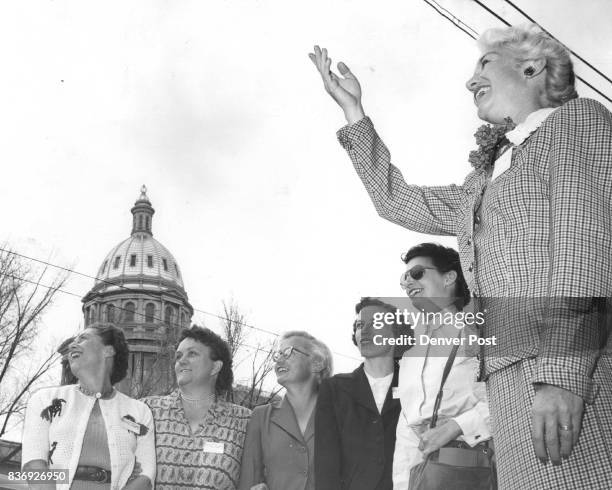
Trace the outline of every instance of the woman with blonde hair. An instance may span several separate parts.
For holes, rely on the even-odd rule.
[[[314,490],[315,481],[314,474],[314,423],[319,384],[321,380],[331,376],[333,368],[331,352],[327,346],[307,332],[301,331],[288,331],[281,335],[277,349],[273,355],[278,383],[286,389],[286,394],[280,402],[274,402],[255,408],[248,426],[243,456],[239,490]]]
[[[457,236],[461,263],[469,287],[487,317],[482,336],[497,339],[497,344],[482,347],[480,377],[487,382],[500,488],[612,488],[612,416],[612,360],[606,345],[604,298],[612,297],[612,219],[612,114],[598,101],[577,97],[574,72],[568,49],[534,25],[489,30],[480,38],[481,55],[467,84],[480,118],[494,126],[482,126],[476,134],[479,147],[469,158],[474,168],[462,185],[421,186],[407,184],[398,168],[391,164],[390,153],[362,108],[360,83],[343,62],[338,64],[340,75],[333,73],[327,51],[316,46],[310,56],[321,76],[326,90],[342,109],[349,124],[337,133],[380,216],[419,233]]]

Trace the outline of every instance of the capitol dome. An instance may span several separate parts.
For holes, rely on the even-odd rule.
[[[97,271],[93,287],[82,299],[85,326],[93,326],[100,323],[111,323],[122,329],[128,342],[130,351],[128,366],[128,376],[120,384],[118,389],[137,398],[150,394],[164,393],[175,385],[173,369],[173,354],[180,329],[189,327],[194,310],[189,302],[178,263],[166,247],[152,236],[152,219],[155,212],[147,195],[146,187],[142,186],[140,195],[130,210],[133,216],[131,235],[109,250]]]
[[[176,260],[167,248],[149,234],[145,233],[133,233],[130,237],[124,240],[110,250],[104,259],[98,271],[95,284],[111,282],[115,279],[120,279],[124,282],[130,282],[130,279],[155,279],[158,284],[173,283],[181,288],[184,287],[179,267]]]
[[[135,284],[141,287],[161,289],[168,288],[175,288],[184,289],[183,281],[178,263],[168,249],[153,237],[152,228],[152,217],[155,212],[146,193],[147,189],[144,185],[141,190],[141,194],[131,210],[133,217],[133,223],[131,236],[112,248],[101,263],[96,276],[95,289],[102,288],[112,288],[115,283],[123,286]]]

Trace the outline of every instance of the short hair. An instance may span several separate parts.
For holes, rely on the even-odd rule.
[[[129,347],[123,331],[114,325],[109,323],[99,323],[87,328],[93,329],[101,340],[103,345],[112,346],[115,351],[111,373],[111,384],[113,385],[123,380],[127,374],[129,358]]]
[[[470,292],[466,281],[462,271],[459,254],[455,249],[435,243],[422,243],[411,248],[401,257],[403,262],[407,264],[411,260],[416,257],[425,257],[430,258],[433,264],[439,272],[444,273],[451,271],[455,271],[457,275],[455,294],[457,298],[455,304],[460,310],[470,302]]]
[[[323,362],[323,368],[319,373],[319,380],[320,380],[330,377],[333,373],[333,356],[326,344],[316,338],[306,331],[293,330],[291,331],[287,331],[281,334],[279,341],[281,341],[291,337],[299,337],[307,340],[309,344],[309,354],[313,355],[318,358]]]
[[[61,355],[61,366],[62,370],[61,374],[61,378],[60,385],[76,384],[78,380],[71,370],[68,358],[69,348],[73,342],[76,336],[71,336],[63,341],[56,350],[57,353]]]
[[[552,107],[557,107],[572,99],[578,97],[575,87],[575,76],[569,50],[562,44],[543,31],[535,24],[528,24],[521,26],[515,26],[504,28],[494,28],[486,30],[477,42],[483,51],[494,49],[506,49],[513,53],[518,60],[523,61],[530,59],[544,58],[546,63],[545,94],[544,92],[545,102]]]
[[[388,312],[395,314],[398,308],[394,306],[376,298],[368,297],[362,297],[360,301],[355,305],[355,313],[358,314],[365,308],[371,306],[378,307]],[[353,323],[352,337],[352,341],[355,346],[358,346],[355,335],[357,327],[357,319]],[[397,329],[394,321],[393,326],[394,333],[397,337]]]
[[[210,329],[193,325],[191,328],[183,329],[180,334],[178,343],[189,338],[201,343],[209,348],[210,352],[210,356],[213,361],[222,361],[222,365],[221,369],[217,375],[215,386],[215,390],[218,395],[228,391],[231,388],[233,381],[232,359],[230,350],[226,341]]]

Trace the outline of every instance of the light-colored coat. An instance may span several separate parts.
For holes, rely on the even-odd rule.
[[[96,398],[84,394],[74,385],[43,388],[33,393],[28,402],[23,433],[22,454],[22,464],[35,460],[49,461],[50,451],[52,454],[49,469],[69,469],[69,483],[57,485],[58,490],[69,490],[79,461],[83,439]],[[116,391],[111,399],[99,399],[100,408],[107,432],[111,465],[111,490],[123,489],[133,471],[136,458],[141,466],[141,475],[147,476],[153,484],[156,472],[154,426],[151,412],[145,404]],[[138,435],[134,432],[134,426],[121,419],[128,415],[138,424],[142,424],[147,428],[146,434]]]

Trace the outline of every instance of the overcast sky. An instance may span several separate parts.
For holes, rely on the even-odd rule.
[[[180,265],[191,303],[198,309],[219,313],[222,300],[235,299],[253,324],[269,330],[306,329],[326,342],[336,353],[359,357],[349,340],[354,305],[361,295],[399,296],[400,254],[412,245],[431,239],[454,245],[453,238],[438,239],[409,232],[378,218],[334,132],[344,124],[342,114],[322,88],[321,80],[307,56],[314,43],[327,47],[334,62],[344,60],[362,82],[365,108],[391,150],[395,162],[411,182],[425,184],[460,183],[471,168],[466,157],[474,145],[473,134],[479,125],[472,99],[464,86],[479,56],[473,41],[420,0],[380,1],[363,0],[255,1],[251,0],[147,1],[123,2],[4,2],[0,7],[0,34],[4,67],[0,85],[0,136],[2,228],[0,238],[19,251],[94,275],[112,247],[131,233],[130,209],[144,183],[155,210],[153,235],[171,250]],[[612,7],[607,0],[516,0],[520,6],[566,44],[612,77]],[[83,327],[80,299],[60,294],[46,318],[40,344],[51,343]],[[440,3],[479,32],[500,24],[471,0],[445,0]],[[93,286],[93,280],[72,275],[65,289],[83,295]],[[513,23],[521,23],[521,16],[500,0],[485,2]],[[576,71],[612,95],[612,87],[578,62]],[[358,361],[336,355],[337,372],[353,369]],[[216,329],[218,320],[196,313],[194,320]],[[579,84],[580,95],[599,98]],[[262,335],[253,332],[251,343]]]

